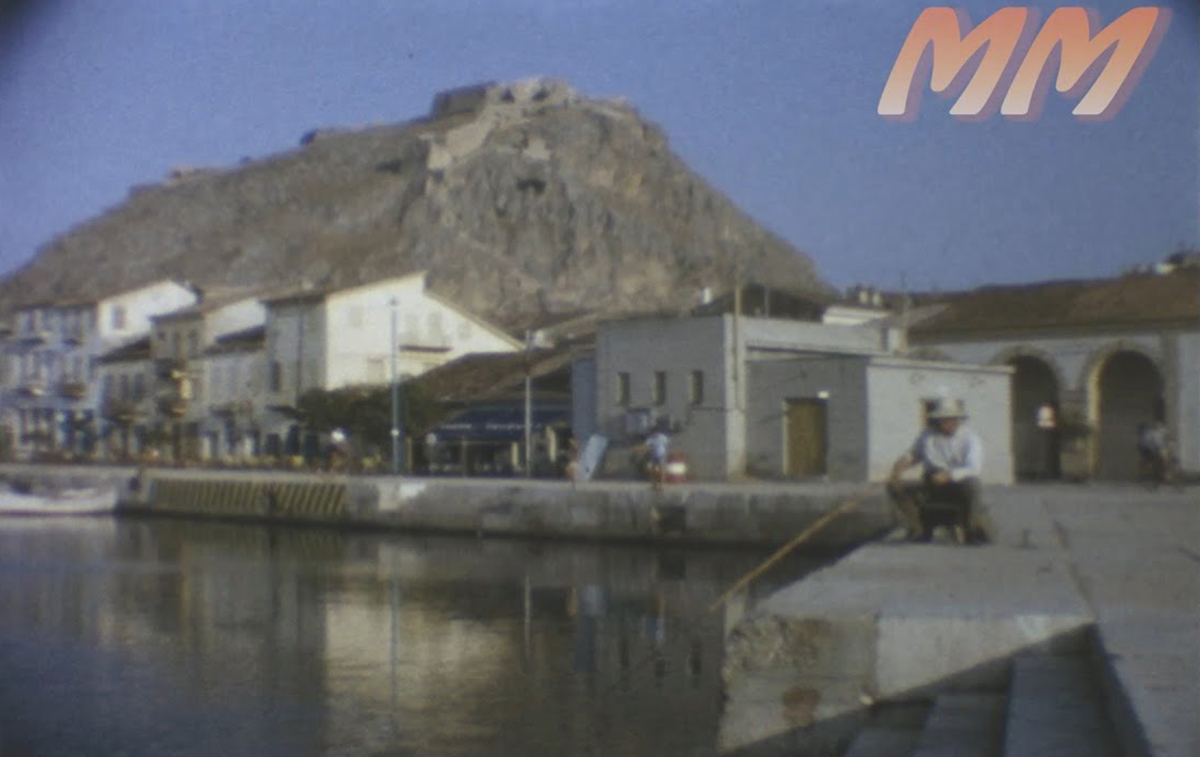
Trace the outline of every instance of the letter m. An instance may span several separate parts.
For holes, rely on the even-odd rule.
[[[1110,48],[1116,48],[1072,113],[1082,119],[1101,120],[1113,117],[1124,103],[1156,49],[1169,21],[1170,10],[1151,7],[1138,7],[1130,10],[1095,35],[1091,35],[1094,18],[1084,8],[1060,8],[1049,17],[1033,42],[1014,78],[1001,108],[1002,115],[1022,119],[1036,118],[1040,112],[1048,83],[1044,71],[1055,48],[1061,44],[1060,62],[1056,85],[1056,90],[1073,98],[1080,96],[1091,80],[1084,75],[1096,66]]]
[[[914,118],[919,104],[919,89],[913,88],[927,48],[932,47],[931,89],[937,93],[953,94],[952,86],[961,82],[967,64],[986,46],[982,59],[961,95],[949,111],[952,115],[965,118],[980,117],[992,103],[995,90],[1020,39],[1028,16],[1028,9],[1012,7],[1000,9],[962,37],[963,26],[970,25],[965,12],[946,7],[931,7],[923,11],[914,24],[896,60],[879,102],[878,113],[886,117],[901,119]]]

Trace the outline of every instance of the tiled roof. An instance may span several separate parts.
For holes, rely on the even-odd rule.
[[[250,352],[260,349],[265,345],[266,328],[260,325],[220,336],[205,350],[204,355],[218,355],[239,352]]]
[[[256,296],[262,292],[254,288],[242,288],[234,289],[228,288],[218,291],[206,292],[202,300],[198,303],[151,317],[157,323],[162,323],[195,318]]]
[[[1058,328],[1147,327],[1183,324],[1200,325],[1200,269],[1188,268],[1165,273],[1138,273],[1111,279],[1086,281],[1061,281],[1015,286],[996,286],[927,298],[944,305],[937,313],[913,325],[912,333],[915,338],[984,332],[1045,331]],[[918,299],[924,305],[926,297]]]
[[[471,402],[502,395],[524,383],[526,352],[518,351],[506,353],[479,353],[467,355],[432,370],[413,380],[427,390],[434,399],[445,402]],[[569,367],[574,357],[574,351],[568,348],[529,351],[530,374],[535,380]]]
[[[149,360],[151,356],[151,338],[146,336],[115,348],[100,356],[99,362],[105,364]]]

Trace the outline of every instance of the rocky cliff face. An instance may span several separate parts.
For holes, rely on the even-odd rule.
[[[811,293],[826,292],[809,259],[747,217],[672,154],[662,133],[623,103],[585,100],[561,82],[536,79],[509,84],[481,85],[438,95],[428,118],[401,125],[307,134],[294,151],[227,169],[177,170],[164,184],[135,188],[125,203],[50,242],[30,264],[0,282],[0,308],[33,300],[102,295],[166,277],[212,287],[250,284],[340,286],[425,269],[432,289],[479,314],[511,324],[534,315],[593,309],[617,312],[679,308],[693,304],[699,287],[724,288],[739,268],[743,276]]]

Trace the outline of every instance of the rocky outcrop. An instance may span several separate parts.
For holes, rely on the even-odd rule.
[[[429,117],[401,125],[309,132],[296,150],[226,169],[175,169],[165,183],[135,188],[123,204],[48,243],[31,263],[0,283],[0,308],[31,300],[103,295],[167,276],[203,286],[258,284],[340,286],[425,269],[433,289],[477,313],[511,323],[525,316],[592,309],[619,311],[678,308],[693,304],[701,286],[721,288],[739,275],[810,293],[826,292],[807,258],[749,218],[672,154],[663,133],[623,102],[586,100],[561,82],[533,79],[509,84],[488,84],[438,94]]]

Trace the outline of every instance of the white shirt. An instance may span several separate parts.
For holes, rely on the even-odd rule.
[[[960,481],[970,477],[978,477],[982,474],[983,449],[981,440],[975,433],[961,425],[953,435],[945,435],[934,429],[927,429],[920,434],[914,442],[910,452],[914,459],[923,465],[928,475],[939,471],[949,471],[952,480]]]

